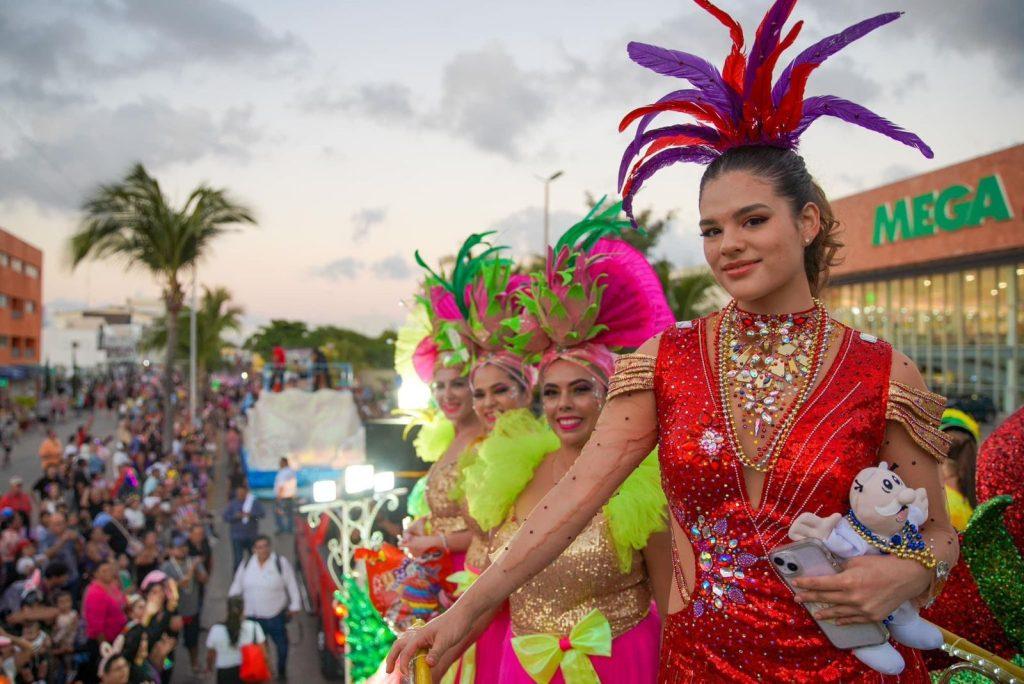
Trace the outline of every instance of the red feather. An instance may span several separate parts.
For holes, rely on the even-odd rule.
[[[798,21],[792,28],[786,36],[758,68],[751,93],[744,107],[744,118],[751,122],[761,118],[761,123],[772,110],[771,90],[772,80],[774,68],[782,52],[793,44],[803,25],[803,21]]]
[[[722,133],[731,129],[730,124],[722,118],[720,114],[712,107],[690,102],[667,101],[638,108],[628,113],[620,122],[619,131],[623,131],[637,119],[651,113],[657,113],[671,111],[690,114],[699,120],[709,123]]]
[[[742,51],[744,43],[743,27],[727,13],[714,5],[708,0],[695,0],[696,4],[710,13],[729,29],[730,34],[733,44],[730,54],[726,58],[722,71],[724,80],[737,94],[742,94],[743,84],[743,76],[745,71],[746,59]]]
[[[778,132],[783,130],[787,132],[795,130],[799,124],[803,111],[803,104],[805,88],[810,74],[820,65],[817,63],[805,63],[797,66],[792,72],[788,89],[783,97],[777,110],[771,117],[773,127]]]
[[[623,185],[623,196],[627,196],[633,184],[634,177],[638,169],[651,157],[664,149],[671,147],[690,145],[709,145],[706,139],[693,136],[680,135],[658,140],[648,147],[643,156],[633,164],[625,182]]]

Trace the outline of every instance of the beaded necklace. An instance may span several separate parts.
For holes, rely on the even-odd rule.
[[[815,298],[813,308],[806,311],[779,316],[759,315],[741,311],[734,300],[728,304],[721,315],[717,332],[718,361],[718,383],[727,432],[737,457],[744,465],[760,472],[768,472],[781,451],[822,365],[830,329],[829,318],[823,304]],[[740,427],[753,438],[756,454],[753,458],[746,454],[740,441],[733,411],[733,397],[738,401],[740,412]],[[770,441],[765,438],[774,427]]]
[[[846,518],[853,530],[871,546],[885,554],[890,554],[900,558],[914,560],[931,569],[935,567],[937,561],[932,551],[925,542],[917,526],[908,520],[904,524],[901,532],[893,535],[888,539],[883,539],[879,537],[859,520],[851,509],[847,514]]]

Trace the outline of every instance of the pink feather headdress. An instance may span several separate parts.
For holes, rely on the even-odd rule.
[[[660,169],[678,162],[710,163],[729,148],[745,145],[765,145],[795,150],[804,131],[821,116],[832,116],[876,132],[919,150],[928,159],[934,153],[920,138],[856,103],[831,95],[803,97],[810,74],[828,58],[852,42],[902,16],[897,11],[868,18],[803,50],[783,71],[773,86],[773,72],[781,54],[793,44],[804,22],[797,22],[783,38],[782,30],[797,0],[775,0],[760,23],[749,55],[744,53],[744,31],[736,20],[708,0],[694,0],[728,29],[733,44],[721,70],[694,54],[631,41],[626,49],[632,61],[657,73],[687,81],[694,87],[670,92],[655,103],[630,111],[620,122],[620,132],[639,119],[635,136],[623,155],[619,170],[619,185],[625,211],[633,221],[632,200],[643,184]],[[666,111],[687,114],[700,121],[647,130],[654,117]]]
[[[555,360],[564,359],[585,367],[605,386],[613,371],[614,357],[609,348],[634,348],[673,323],[674,319],[657,275],[643,254],[620,238],[629,222],[620,218],[621,202],[603,208],[603,197],[583,220],[571,227],[553,248],[549,248],[545,270],[532,276],[531,287],[520,297],[525,310],[516,321],[516,335],[510,340],[512,349],[527,359],[539,359],[541,372]]]
[[[490,245],[485,239],[492,233],[480,233],[469,236],[460,249],[450,275],[446,276],[431,269],[416,252],[416,260],[429,274],[422,302],[428,309],[435,323],[433,336],[422,341],[413,357],[425,371],[429,362],[431,375],[436,364],[472,366],[472,371],[490,362],[508,372],[527,389],[532,389],[536,373],[518,357],[506,350],[515,329],[508,324],[517,317],[522,308],[518,295],[529,285],[529,276],[513,274],[513,262],[497,255],[506,247]],[[478,245],[484,249],[481,253],[473,254]]]

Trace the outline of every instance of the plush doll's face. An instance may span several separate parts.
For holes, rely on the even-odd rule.
[[[909,515],[909,505],[915,501],[916,493],[882,462],[879,466],[862,470],[856,477],[850,492],[851,508],[859,520],[881,538],[886,539],[901,530]]]

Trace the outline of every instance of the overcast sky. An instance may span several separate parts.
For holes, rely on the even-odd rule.
[[[432,261],[454,251],[467,233],[495,228],[519,256],[542,246],[542,187],[534,175],[566,172],[552,187],[553,235],[582,214],[584,193],[613,193],[620,154],[629,137],[615,129],[622,114],[681,86],[633,65],[624,54],[627,40],[642,40],[703,55],[719,65],[730,45],[723,26],[684,0],[470,2],[449,0],[368,2],[178,0],[159,2],[25,0],[0,4],[0,225],[45,250],[44,300],[53,310],[157,293],[145,274],[126,274],[118,264],[92,264],[70,272],[64,247],[79,218],[76,208],[95,185],[121,177],[133,161],[142,161],[177,202],[200,181],[223,187],[255,210],[260,226],[224,238],[199,273],[202,284],[227,286],[246,310],[249,327],[275,317],[341,325],[375,333],[403,318],[399,300],[409,297],[418,275],[411,253],[417,247]],[[869,132],[829,121],[817,122],[805,136],[801,151],[830,196],[838,197],[1020,143],[1024,93],[1024,14],[1020,0],[871,0],[855,3],[801,0],[793,16],[807,22],[790,58],[813,41],[870,15],[901,8],[907,15],[847,48],[812,76],[807,94],[835,94],[859,102],[920,135],[936,152],[934,161]],[[698,169],[676,165],[643,188],[636,206],[678,213],[662,251],[680,266],[701,263],[695,218]],[[723,0],[719,4],[743,20],[750,41],[766,2]]]

